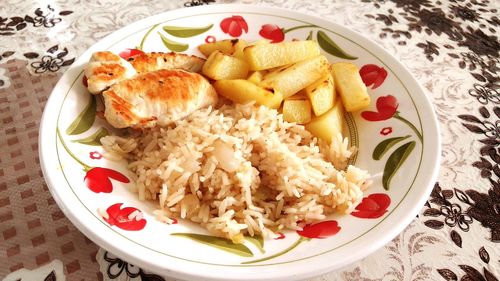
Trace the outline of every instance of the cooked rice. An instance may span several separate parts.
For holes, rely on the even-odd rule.
[[[201,109],[193,113],[187,118],[176,122],[175,127],[153,129],[128,137],[109,136],[100,140],[107,151],[106,156],[113,159],[126,158],[129,162],[129,169],[134,172],[136,184],[132,191],[137,192],[140,200],[158,200],[160,209],[154,212],[158,220],[172,224],[172,218],[183,218],[199,223],[213,234],[240,242],[244,234],[275,237],[274,232],[281,229],[300,229],[302,224],[322,220],[328,215],[334,213],[350,213],[362,198],[362,192],[370,182],[368,173],[351,165],[347,166],[348,159],[355,151],[340,134],[328,144],[313,137],[303,126],[283,121],[283,116],[275,110],[250,105],[223,105],[220,109]]]

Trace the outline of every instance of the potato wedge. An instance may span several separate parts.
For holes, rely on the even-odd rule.
[[[320,116],[332,108],[335,103],[336,99],[336,95],[333,78],[329,73],[326,77],[323,77],[318,80],[304,89],[305,93],[310,100],[313,111],[316,116]]]
[[[298,93],[291,96],[286,99],[288,100],[308,100],[308,98],[304,91],[299,91]]]
[[[311,121],[305,125],[306,130],[318,138],[322,139],[330,143],[333,137],[335,137],[338,133],[342,133],[344,129],[344,110],[343,105],[341,100],[339,99],[335,104],[332,109],[320,116],[313,117]]]
[[[257,85],[259,85],[262,80],[264,76],[264,71],[254,71],[248,76],[247,80]]]
[[[243,40],[237,39],[227,39],[225,40],[217,41],[209,43],[202,44],[198,46],[198,48],[202,54],[209,58],[210,54],[217,50],[223,53],[224,54],[230,55],[234,53],[236,49],[236,45]]]
[[[245,40],[239,39],[239,41],[234,45],[235,49],[232,55],[237,58],[241,59],[241,60],[245,61],[244,50],[244,48],[248,46],[247,42]]]
[[[328,68],[329,64],[327,60],[324,56],[320,55],[309,59],[298,62],[285,69],[282,69],[266,74],[261,83],[262,88],[273,89],[282,94],[285,99],[289,97],[313,83],[320,78],[328,74]]]
[[[249,46],[244,49],[244,53],[246,60],[249,64],[251,70],[263,70],[294,63],[318,56],[320,52],[317,42],[309,40],[301,41],[285,42],[272,44],[264,44]]]
[[[294,122],[300,124],[304,124],[310,122],[312,117],[311,110],[311,104],[309,100],[305,99],[288,99],[283,102],[283,119],[288,122]]]
[[[335,87],[343,102],[346,111],[351,112],[360,110],[366,107],[370,104],[370,97],[368,94],[367,89],[359,74],[359,69],[353,63],[334,63],[332,66],[332,73],[334,80]]]
[[[213,83],[214,88],[216,89],[217,93],[237,103],[245,104],[251,101],[255,101],[259,104],[275,109],[279,108],[283,99],[282,95],[276,92],[274,93],[260,87],[249,81],[241,79],[234,80],[219,80]]]
[[[248,66],[246,62],[242,60],[232,56],[223,54],[221,51],[216,50],[209,56],[202,69],[202,73],[208,77],[215,80],[234,79],[239,79],[246,78],[248,74]]]

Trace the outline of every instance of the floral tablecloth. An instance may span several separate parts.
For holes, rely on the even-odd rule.
[[[44,106],[52,89],[67,67],[88,47],[114,30],[151,15],[177,8],[218,3],[240,3],[282,7],[327,19],[350,28],[375,41],[399,59],[412,73],[423,87],[433,103],[439,119],[443,148],[440,173],[432,193],[414,221],[390,243],[370,256],[339,271],[330,273],[311,280],[498,280],[500,276],[500,100],[499,58],[500,2],[496,0],[411,0],[283,1],[147,1],[125,0],[58,1],[4,0],[0,6],[0,146],[3,150],[0,154],[0,277],[11,280],[172,280],[140,269],[101,249],[77,230],[63,214],[49,193],[41,172],[38,155],[38,136],[40,120]]]

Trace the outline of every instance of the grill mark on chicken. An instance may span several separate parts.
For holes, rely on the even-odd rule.
[[[125,122],[129,122],[130,123],[139,118],[139,117],[132,112],[132,106],[129,102],[122,98],[118,95],[112,90],[107,90],[106,94],[111,102],[111,104],[112,110],[116,111],[124,120]],[[108,111],[109,113],[109,109],[106,108],[105,112]],[[106,112],[105,115],[106,117]]]

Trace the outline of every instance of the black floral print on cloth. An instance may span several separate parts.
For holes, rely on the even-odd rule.
[[[47,72],[56,72],[62,67],[71,65],[76,58],[66,59],[65,58],[68,54],[67,48],[60,49],[58,44],[50,47],[43,56],[33,52],[25,53],[23,57],[30,59],[34,59],[34,61],[30,63],[30,65],[35,73],[39,74]]]
[[[56,275],[54,271],[51,271],[44,279],[44,281],[55,281],[57,280]]]
[[[456,188],[454,190],[442,189],[439,183],[436,184],[426,205],[428,207],[423,214],[426,217],[433,217],[435,218],[424,221],[425,225],[431,228],[438,229],[442,228],[445,224],[451,227],[457,226],[463,231],[467,232],[471,223],[475,220],[490,231],[490,240],[496,243],[500,243],[500,107],[496,106],[491,111],[483,106],[479,108],[479,112],[481,119],[473,115],[467,114],[457,116],[463,121],[463,125],[472,133],[480,135],[479,142],[483,145],[480,149],[480,159],[472,163],[475,168],[479,169],[480,176],[491,184],[491,188],[485,193],[481,193],[471,188],[464,191]]]
[[[30,26],[35,27],[42,27],[49,28],[53,27],[58,23],[62,21],[62,16],[72,15],[73,11],[68,10],[56,12],[54,8],[49,5],[44,10],[37,8],[31,16],[27,14],[23,16],[14,16],[6,17],[0,16],[0,36],[8,36],[13,35],[22,30]]]
[[[489,239],[493,242],[500,243],[500,186],[494,186],[486,193],[481,193],[472,189],[465,190],[465,192],[455,188],[454,190],[444,189],[437,182],[426,205],[428,208],[423,212],[424,217],[435,217],[424,221],[425,226],[435,229],[441,229],[445,224],[451,228],[456,227],[464,232],[468,232],[471,224],[475,220],[481,223],[482,226],[490,230],[491,234]],[[454,243],[457,244],[456,240],[462,240],[458,232],[452,231],[451,237]],[[452,203],[452,199],[459,202]]]
[[[481,177],[488,180],[492,187],[485,194],[472,189],[465,190],[465,192],[458,189],[450,190],[442,190],[438,183],[435,186],[430,199],[426,206],[430,207],[424,212],[424,216],[444,217],[444,220],[439,220],[433,219],[425,221],[424,224],[432,228],[442,228],[445,223],[451,227],[458,225],[461,230],[468,231],[468,225],[475,220],[479,222],[491,232],[490,240],[496,243],[500,243],[500,127],[500,107],[495,106],[491,112],[484,105],[478,110],[482,120],[473,115],[459,115],[458,117],[464,121],[463,125],[472,133],[483,136],[479,140],[482,144],[480,151],[480,159],[472,164],[475,168],[479,169]],[[454,196],[461,202],[465,204],[466,208],[450,201]]]
[[[36,28],[52,28],[62,21],[62,17],[68,16],[74,12],[70,10],[56,11],[52,6],[48,5],[45,9],[38,8],[30,15],[20,15],[6,16],[0,15],[0,38],[13,36],[31,27]],[[29,65],[35,74],[41,74],[47,72],[56,72],[62,67],[71,65],[76,58],[66,59],[68,52],[67,47],[60,50],[58,44],[48,49],[46,54],[41,55],[35,52],[28,52],[23,54],[25,58],[35,60],[29,63]],[[0,54],[0,63],[7,60],[17,52],[14,50],[7,50]],[[0,87],[5,86],[5,82],[0,78]]]
[[[462,277],[459,278],[455,272],[448,268],[442,268],[436,270],[445,280],[453,281],[451,280],[477,281],[475,280],[488,281],[498,281],[498,278],[495,277],[493,273],[489,271],[486,267],[483,267],[481,271],[469,265],[463,264],[459,264],[458,266],[461,270]],[[490,261],[490,255],[483,245],[477,252],[479,257],[484,264],[488,265]]]
[[[124,261],[119,258],[113,256],[108,252],[104,252],[104,260],[108,263],[106,272],[107,278],[111,280],[120,278],[124,273],[128,280],[129,279],[141,277],[140,278],[141,281],[165,281],[165,279],[158,275],[145,273],[141,268],[135,266]]]
[[[481,177],[489,180],[493,188],[496,188],[498,194],[500,195],[500,118],[500,107],[497,106],[493,107],[492,112],[483,106],[478,109],[482,120],[475,116],[466,114],[457,116],[464,121],[463,125],[471,132],[479,135],[483,138],[478,141],[483,144],[480,150],[481,157],[479,161],[474,162],[472,165],[480,170]],[[497,200],[495,208],[497,208],[496,213],[498,216],[497,221],[500,225],[500,196]]]
[[[2,60],[6,59],[13,55],[16,52],[10,51],[6,51],[0,54],[0,62],[1,64]],[[0,81],[0,87],[3,87],[5,84],[5,80],[4,82],[1,78]]]
[[[187,7],[191,7],[205,5],[212,4],[210,3],[215,3],[215,0],[194,0],[184,3],[184,6]]]
[[[483,226],[491,230],[491,236],[490,241],[500,243],[500,207],[500,186],[494,186],[486,194],[470,189],[464,192],[458,189],[451,190],[442,188],[437,182],[426,205],[428,207],[424,212],[424,217],[435,217],[435,218],[424,221],[425,225],[431,228],[438,229],[442,228],[445,224],[452,227],[458,226],[459,229],[465,232],[469,231],[469,225],[475,220],[479,221]],[[455,272],[448,268],[442,268],[436,270],[445,280],[471,280],[498,281],[497,277],[485,267],[481,269],[477,269],[472,266],[464,264],[458,265],[462,272]],[[462,249],[462,235],[454,229],[450,231],[450,237],[454,244]],[[488,252],[483,245],[478,251],[480,259],[487,265],[490,260]],[[451,203],[452,198],[464,204],[469,207],[463,207],[458,203]],[[458,274],[464,275],[459,279]]]
[[[500,43],[498,39],[496,30],[500,23],[497,8],[489,1],[467,0],[458,0],[445,2],[437,1],[400,0],[380,1],[363,0],[363,2],[372,3],[378,9],[378,13],[365,15],[369,18],[383,22],[386,26],[379,35],[382,39],[390,36],[398,41],[398,44],[403,45],[407,44],[406,39],[412,39],[429,61],[434,61],[439,55],[447,55],[457,60],[457,65],[463,69],[468,69],[473,78],[478,82],[469,90],[469,94],[483,104],[490,102],[498,104],[500,98],[499,85],[500,79],[498,75],[499,69],[499,61]],[[460,47],[465,48],[469,51],[464,52],[448,44],[431,39],[431,35],[442,37],[454,42]],[[426,39],[416,39],[417,34],[423,34],[427,36],[419,36]]]

